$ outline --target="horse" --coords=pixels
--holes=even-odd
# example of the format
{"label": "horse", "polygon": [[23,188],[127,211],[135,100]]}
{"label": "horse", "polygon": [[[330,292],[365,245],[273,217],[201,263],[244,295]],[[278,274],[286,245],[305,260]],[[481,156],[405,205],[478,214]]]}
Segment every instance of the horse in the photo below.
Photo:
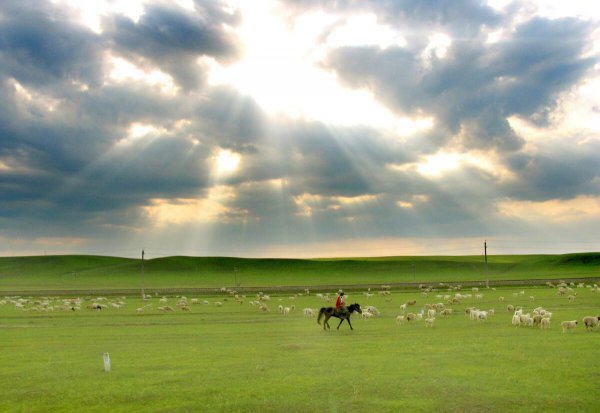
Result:
{"label": "horse", "polygon": [[337,327],[338,331],[341,324],[346,320],[353,331],[353,328],[351,324],[350,319],[351,314],[355,311],[359,313],[362,313],[360,306],[357,302],[346,307],[346,312],[341,312],[334,307],[322,307],[319,312],[318,316],[317,321],[320,326],[321,322],[321,318],[324,316],[325,317],[323,325],[324,330],[330,329],[328,322],[329,318],[334,317],[338,318],[341,320]]}

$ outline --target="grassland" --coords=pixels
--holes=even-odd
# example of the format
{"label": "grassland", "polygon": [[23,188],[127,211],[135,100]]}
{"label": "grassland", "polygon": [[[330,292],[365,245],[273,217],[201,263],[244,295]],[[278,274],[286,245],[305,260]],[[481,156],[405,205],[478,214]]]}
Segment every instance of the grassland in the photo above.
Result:
{"label": "grassland", "polygon": [[[121,258],[80,256],[0,258],[0,412],[133,412],[396,412],[400,411],[423,412],[596,412],[600,403],[600,328],[587,333],[580,322],[585,315],[600,315],[600,293],[590,287],[598,280],[600,253],[549,256],[489,256],[488,276],[493,280],[584,277],[589,287],[573,288],[574,302],[545,286],[482,289],[483,299],[468,298],[454,305],[455,315],[437,318],[433,328],[426,328],[423,322],[396,324],[401,304],[414,299],[416,313],[428,303],[446,301],[437,295],[453,294],[439,287],[438,281],[482,280],[482,257],[398,257],[346,260],[247,260],[231,258],[169,257],[144,262],[146,288],[157,288],[243,286],[353,285],[421,281],[441,289],[425,297],[416,289],[392,289],[391,295],[365,296],[365,290],[350,291],[350,301],[379,307],[382,316],[369,320],[353,317],[354,332],[346,325],[325,333],[314,318],[304,318],[301,308],[328,305],[314,293],[334,293],[336,288],[315,289],[307,297],[300,288],[272,294],[267,313],[248,303],[256,298],[249,294],[240,305],[228,294],[209,293],[187,296],[200,300],[187,313],[176,308],[178,292],[168,295],[168,304],[177,311],[166,313],[158,311],[160,294],[142,302],[137,294],[129,297],[107,296],[107,301],[124,300],[125,306],[96,311],[85,308],[99,297],[92,292],[100,289],[139,288],[141,261]],[[539,305],[554,313],[550,329],[512,326],[508,303],[530,310]],[[58,306],[75,289],[91,290],[78,311],[60,310]],[[485,322],[474,322],[464,315],[464,308],[496,309],[496,315]],[[22,309],[14,305],[17,299],[2,292],[20,289],[30,292]],[[575,331],[563,334],[559,326],[561,320],[581,320]],[[113,371],[103,372],[102,353],[109,352]],[[276,306],[296,306],[289,316],[282,316]],[[43,297],[45,290],[64,290],[62,297]],[[33,311],[46,299],[55,311]],[[142,314],[135,309],[146,305]]]}
{"label": "grassland", "polygon": [[[175,288],[191,288],[231,286],[253,287],[272,286],[377,284],[389,284],[405,282],[424,282],[517,280],[524,279],[596,278],[600,277],[600,252],[562,255],[516,255],[488,256],[487,271],[483,258],[479,256],[401,257],[305,260],[285,259],[250,259],[215,257],[171,257],[145,260],[143,276],[144,284],[148,289]],[[35,257],[0,257],[0,291],[125,289],[140,288],[142,276],[142,260],[112,257],[90,256],[39,256]]]}
{"label": "grassland", "polygon": [[[394,291],[388,296],[378,295],[368,298],[360,293],[352,293],[349,300],[379,307],[382,316],[369,320],[353,317],[354,332],[344,324],[339,330],[323,331],[314,318],[304,318],[301,309],[326,304],[315,296],[274,295],[268,303],[272,311],[263,313],[247,303],[256,297],[248,297],[243,305],[234,302],[228,294],[195,297],[201,301],[188,312],[160,313],[158,297],[142,303],[138,298],[126,297],[124,308],[95,311],[84,308],[95,298],[88,297],[80,311],[33,312],[20,310],[7,303],[0,306],[0,385],[3,390],[0,405],[1,412],[70,412],[75,409],[90,412],[359,412],[437,411],[446,412],[594,412],[598,410],[600,373],[600,329],[589,333],[580,325],[572,332],[561,334],[559,322],[600,313],[600,293],[588,288],[575,288],[577,295],[573,302],[557,295],[556,289],[542,288],[484,290],[482,299],[469,298],[454,306],[457,315],[437,319],[433,328],[426,328],[423,322],[395,324],[400,304],[415,298],[417,312],[426,304],[440,301],[435,292],[424,298],[419,292]],[[507,303],[526,307],[543,306],[554,313],[550,330],[511,326]],[[486,322],[476,322],[463,315],[464,307],[494,308],[497,314]],[[293,305],[297,308],[287,317],[276,311],[277,305]],[[103,372],[102,355],[110,352],[112,372]],[[170,296],[167,303],[176,308],[177,297]],[[135,308],[151,303],[141,315]]]}

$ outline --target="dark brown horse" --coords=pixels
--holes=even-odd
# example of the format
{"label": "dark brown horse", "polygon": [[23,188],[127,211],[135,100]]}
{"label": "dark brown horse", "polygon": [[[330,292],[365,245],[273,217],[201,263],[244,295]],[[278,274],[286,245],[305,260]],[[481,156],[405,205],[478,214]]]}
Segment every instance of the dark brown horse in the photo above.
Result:
{"label": "dark brown horse", "polygon": [[323,325],[323,329],[326,330],[330,329],[328,322],[329,318],[335,317],[341,320],[337,327],[338,331],[341,324],[346,320],[350,327],[352,331],[353,329],[350,320],[351,314],[355,311],[362,314],[362,311],[359,304],[356,303],[346,307],[342,311],[338,310],[334,307],[322,307],[319,312],[317,321],[319,325],[323,316],[325,317]]}

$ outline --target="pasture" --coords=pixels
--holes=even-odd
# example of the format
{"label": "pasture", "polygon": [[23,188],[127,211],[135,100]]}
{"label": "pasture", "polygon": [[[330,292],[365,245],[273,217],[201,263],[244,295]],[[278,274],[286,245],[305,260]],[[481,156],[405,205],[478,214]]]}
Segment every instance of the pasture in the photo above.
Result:
{"label": "pasture", "polygon": [[[21,298],[22,308],[15,307],[16,297],[0,298],[0,385],[3,390],[0,405],[1,412],[69,412],[76,410],[91,412],[282,412],[401,412],[497,412],[596,412],[600,403],[600,327],[588,333],[580,321],[586,315],[600,315],[600,291],[590,288],[573,286],[574,300],[557,294],[557,288],[540,287],[481,289],[479,299],[469,287],[459,292],[472,295],[448,306],[455,314],[437,318],[431,328],[422,321],[395,323],[402,303],[417,300],[407,311],[419,312],[429,303],[447,302],[443,296],[456,294],[441,288],[424,296],[418,289],[365,296],[366,291],[350,291],[348,303],[359,302],[363,308],[372,305],[379,309],[380,316],[367,319],[352,315],[353,332],[344,323],[337,332],[335,319],[331,320],[332,330],[326,333],[313,317],[305,318],[302,309],[333,305],[315,295],[328,292],[333,300],[335,291],[310,291],[310,295],[289,293],[273,295],[265,302],[270,311],[261,311],[249,293],[240,305],[228,292],[187,296],[190,312],[176,306],[182,297],[157,295],[143,301],[138,297],[81,297],[80,309],[59,308],[69,296]],[[541,306],[553,313],[549,329],[512,326],[508,303],[529,310]],[[463,313],[468,306],[496,312],[485,321],[474,321]],[[578,319],[580,324],[572,331],[561,333],[560,321]],[[110,353],[112,371],[103,372],[102,353]],[[85,308],[95,302],[107,305],[101,311]],[[295,307],[287,316],[278,312],[278,306]],[[118,301],[124,302],[120,309],[109,305]],[[159,311],[169,305],[174,311]],[[54,311],[41,310],[44,305]]]}
{"label": "pasture", "polygon": [[[445,256],[395,257],[303,260],[299,259],[252,259],[217,257],[168,257],[146,260],[144,264],[144,284],[147,289],[236,286],[249,287],[276,286],[378,284],[463,281],[479,282],[503,280],[588,278],[600,276],[600,252],[557,255],[508,255],[488,256],[487,272],[482,256]],[[0,257],[0,294],[4,291],[139,289],[142,281],[141,260],[115,257],[89,256],[39,256],[35,257]]]}

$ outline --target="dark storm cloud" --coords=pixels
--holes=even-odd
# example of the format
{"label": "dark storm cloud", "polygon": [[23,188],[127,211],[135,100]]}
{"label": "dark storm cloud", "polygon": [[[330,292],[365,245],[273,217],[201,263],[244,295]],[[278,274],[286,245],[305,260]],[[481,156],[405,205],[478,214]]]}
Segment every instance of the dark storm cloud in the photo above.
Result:
{"label": "dark storm cloud", "polygon": [[553,20],[535,19],[521,25],[506,41],[489,45],[480,37],[455,40],[442,60],[433,56],[427,65],[419,54],[407,48],[391,48],[384,50],[371,47],[348,47],[335,50],[329,56],[328,65],[349,86],[370,88],[376,96],[397,112],[414,115],[421,112],[433,114],[446,139],[439,144],[446,144],[464,128],[465,135],[462,144],[467,148],[481,148],[496,147],[503,150],[517,150],[522,144],[522,139],[516,135],[507,122],[509,116],[518,115],[539,123],[544,123],[550,110],[555,107],[558,95],[577,83],[597,60],[581,56],[593,26],[574,19]]}
{"label": "dark storm cloud", "polygon": [[224,25],[234,26],[239,23],[239,16],[225,13],[220,7],[220,2],[197,2],[197,10],[193,12],[158,3],[147,5],[143,14],[137,23],[124,16],[115,16],[104,21],[105,36],[111,40],[115,52],[135,61],[143,66],[159,67],[174,77],[179,85],[186,89],[197,88],[203,81],[203,74],[196,62],[200,56],[209,56],[219,60],[230,61],[240,55],[238,41],[234,35],[224,29]]}
{"label": "dark storm cloud", "polygon": [[600,145],[596,140],[580,144],[575,144],[567,142],[554,142],[546,146],[542,145],[538,153],[534,155],[522,154],[508,156],[507,163],[519,177],[518,181],[512,182],[501,188],[512,198],[522,200],[544,201],[551,199],[571,199],[581,195],[600,196],[600,190]]}
{"label": "dark storm cloud", "polygon": [[36,1],[6,1],[2,3],[0,26],[0,69],[2,75],[17,78],[21,82],[47,88],[55,82],[77,80],[96,85],[101,81],[102,72],[101,51],[102,39],[83,27],[69,22],[68,17],[64,12],[48,3]]}

